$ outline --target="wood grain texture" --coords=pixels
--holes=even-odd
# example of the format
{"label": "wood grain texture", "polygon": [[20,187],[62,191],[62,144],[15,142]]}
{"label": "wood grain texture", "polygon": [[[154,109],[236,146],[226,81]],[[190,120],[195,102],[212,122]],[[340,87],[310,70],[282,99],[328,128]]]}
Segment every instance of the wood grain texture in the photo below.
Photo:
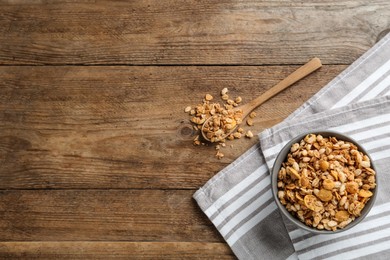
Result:
{"label": "wood grain texture", "polygon": [[307,61],[308,57],[319,56],[325,64],[350,64],[374,44],[381,33],[390,28],[390,2],[386,0],[363,1],[359,0],[329,0],[297,1],[272,0],[266,1],[197,0],[175,1],[168,0],[126,1],[79,1],[9,1],[1,1],[0,10],[0,64],[163,64],[250,64],[254,65],[271,64],[301,64]]}
{"label": "wood grain texture", "polygon": [[0,191],[0,230],[1,236],[0,241],[130,241],[135,242],[139,241],[182,242],[223,242],[222,238],[212,224],[201,211],[192,198],[193,191],[132,190],[20,190],[16,191]]}
{"label": "wood grain texture", "polygon": [[0,259],[236,259],[216,229],[192,199],[194,191],[257,142],[258,138],[235,140],[232,148],[224,148],[225,157],[219,161],[214,157],[215,151],[213,145],[196,147],[191,144],[195,133],[184,110],[185,106],[198,104],[207,92],[218,98],[220,89],[227,87],[233,97],[240,95],[245,103],[263,93],[311,58],[319,57],[326,66],[270,100],[255,110],[258,115],[251,130],[255,134],[280,122],[354,61],[390,30],[390,2],[386,0],[322,0],[300,1],[276,0],[255,1],[251,0],[186,0],[182,1],[162,0],[82,0],[78,1],[60,0],[0,0]]}
{"label": "wood grain texture", "polygon": [[179,242],[84,242],[78,241],[76,242],[0,242],[0,258],[13,259],[236,259],[228,246],[224,243]]}
{"label": "wood grain texture", "polygon": [[[214,157],[215,151],[213,146],[194,147],[192,143],[195,133],[184,110],[186,106],[199,104],[206,93],[211,93],[217,98],[222,87],[229,87],[231,96],[242,96],[244,103],[268,89],[295,70],[299,66],[226,67],[70,67],[10,66],[0,68],[0,156],[0,189],[65,188],[90,188],[195,189],[201,186],[213,175],[257,142],[257,138],[239,140],[231,142],[235,147],[223,149],[226,156],[221,162]],[[251,128],[254,134],[281,121],[346,67],[339,65],[324,67],[268,101],[256,110],[255,126]]]}

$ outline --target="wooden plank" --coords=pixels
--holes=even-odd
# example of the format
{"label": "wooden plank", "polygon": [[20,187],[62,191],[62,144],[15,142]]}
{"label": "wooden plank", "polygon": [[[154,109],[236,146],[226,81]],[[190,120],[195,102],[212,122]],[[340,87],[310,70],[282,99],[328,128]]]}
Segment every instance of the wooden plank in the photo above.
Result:
{"label": "wooden plank", "polygon": [[236,259],[228,246],[224,243],[179,242],[79,242],[0,242],[0,258],[25,259],[121,259]]}
{"label": "wooden plank", "polygon": [[[257,138],[232,141],[234,148],[224,148],[225,158],[220,162],[214,157],[215,151],[213,146],[196,147],[191,144],[195,134],[189,121],[190,117],[183,112],[186,106],[199,104],[206,93],[211,93],[217,98],[222,87],[228,87],[232,96],[242,96],[244,103],[268,89],[297,68],[298,66],[244,67],[70,67],[13,66],[0,68],[0,189],[62,188],[122,188],[195,189],[202,185],[212,176],[257,142]],[[281,121],[346,67],[340,66],[324,66],[317,72],[281,93],[256,110],[255,126],[251,128],[254,134]]]}
{"label": "wooden plank", "polygon": [[25,259],[121,259],[236,259],[228,246],[224,243],[179,242],[79,242],[0,242],[0,258]]}
{"label": "wooden plank", "polygon": [[379,35],[390,27],[390,2],[386,0],[374,0],[278,1],[274,0],[264,1],[197,0],[177,1],[161,0],[115,1],[96,1],[91,5],[88,0],[73,2],[65,1],[2,1],[0,8],[0,64],[243,64],[261,65],[266,64],[302,64],[310,57],[319,56],[325,64],[349,64],[355,60],[375,43]]}
{"label": "wooden plank", "polygon": [[170,242],[174,241],[187,242],[223,242],[222,238],[192,198],[193,191],[176,190],[172,191],[152,190],[19,190],[15,191],[0,191],[0,225],[1,241],[133,241],[151,241]]}

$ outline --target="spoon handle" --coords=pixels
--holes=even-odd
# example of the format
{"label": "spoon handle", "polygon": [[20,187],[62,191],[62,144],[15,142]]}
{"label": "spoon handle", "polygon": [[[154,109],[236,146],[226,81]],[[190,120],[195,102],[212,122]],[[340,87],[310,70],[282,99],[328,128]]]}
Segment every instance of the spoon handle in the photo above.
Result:
{"label": "spoon handle", "polygon": [[292,85],[296,82],[310,74],[322,66],[321,62],[319,58],[314,58],[299,68],[277,84],[273,87],[268,90],[260,96],[254,99],[245,105],[245,109],[243,106],[244,117],[249,114],[252,110],[256,108],[272,97]]}

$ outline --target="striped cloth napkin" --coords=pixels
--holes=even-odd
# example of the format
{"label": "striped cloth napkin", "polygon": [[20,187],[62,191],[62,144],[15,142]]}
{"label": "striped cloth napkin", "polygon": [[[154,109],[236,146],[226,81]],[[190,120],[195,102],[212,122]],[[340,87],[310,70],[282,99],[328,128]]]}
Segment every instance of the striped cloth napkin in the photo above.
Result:
{"label": "striped cloth napkin", "polygon": [[[210,219],[239,259],[365,259],[370,256],[379,259],[390,259],[390,175],[388,171],[390,167],[390,33],[350,66],[280,124],[266,130],[259,135],[260,143],[252,147],[235,161],[216,175],[195,193],[194,197],[200,207]],[[320,130],[328,129],[347,134],[359,142],[368,151],[376,165],[379,185],[376,203],[364,221],[355,227],[345,232],[329,235],[314,235],[296,227],[280,215],[272,196],[269,173],[278,152],[293,137],[309,130]]]}

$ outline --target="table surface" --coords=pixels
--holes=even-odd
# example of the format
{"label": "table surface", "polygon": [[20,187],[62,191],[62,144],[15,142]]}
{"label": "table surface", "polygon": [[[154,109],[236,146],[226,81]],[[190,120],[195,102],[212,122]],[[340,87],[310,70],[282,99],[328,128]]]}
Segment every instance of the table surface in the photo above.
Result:
{"label": "table surface", "polygon": [[125,1],[9,1],[0,2],[0,257],[33,258],[105,258],[112,257],[162,259],[182,258],[235,259],[233,253],[192,198],[193,193],[213,176],[257,142],[258,138],[234,140],[224,150],[225,158],[217,160],[213,146],[193,146],[192,140],[196,134],[184,112],[186,106],[199,104],[206,92],[218,97],[221,89],[227,86],[232,96],[241,96],[245,102],[267,90],[312,57],[319,57],[324,65],[320,70],[267,102],[256,110],[257,116],[251,129],[255,135],[281,121],[384,36],[390,29],[390,2],[386,0],[251,1],[247,0]]}

